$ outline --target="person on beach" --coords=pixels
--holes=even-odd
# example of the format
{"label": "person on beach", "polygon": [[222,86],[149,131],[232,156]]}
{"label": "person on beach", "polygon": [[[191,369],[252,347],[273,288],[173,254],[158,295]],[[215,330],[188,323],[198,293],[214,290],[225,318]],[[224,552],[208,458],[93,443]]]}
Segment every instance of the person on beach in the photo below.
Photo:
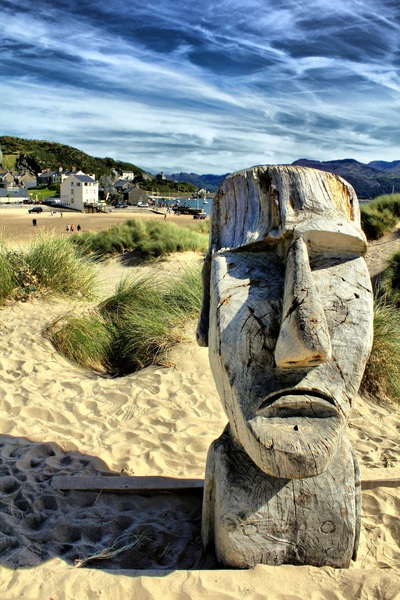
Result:
{"label": "person on beach", "polygon": [[78,223],[77,228],[78,233],[80,230],[81,232],[81,227]]}
{"label": "person on beach", "polygon": [[35,226],[37,225],[37,219],[33,219],[32,221],[32,225]]}
{"label": "person on beach", "polygon": [[71,224],[70,229],[72,233],[74,230],[74,224]]}
{"label": "person on beach", "polygon": [[66,232],[69,233],[70,231],[70,226],[68,223],[66,227]]}

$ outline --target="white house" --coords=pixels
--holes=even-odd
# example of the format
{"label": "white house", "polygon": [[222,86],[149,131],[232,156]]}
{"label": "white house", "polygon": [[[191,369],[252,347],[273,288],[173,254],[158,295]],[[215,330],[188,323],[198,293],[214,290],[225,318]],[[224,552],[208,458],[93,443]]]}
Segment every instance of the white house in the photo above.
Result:
{"label": "white house", "polygon": [[133,171],[127,171],[123,170],[121,176],[120,174],[120,179],[126,180],[129,181],[133,181],[135,177],[135,175]]}
{"label": "white house", "polygon": [[83,174],[71,174],[61,183],[60,190],[60,199],[62,204],[78,210],[84,210],[85,204],[91,204],[92,205],[98,203],[98,183],[94,177]]}

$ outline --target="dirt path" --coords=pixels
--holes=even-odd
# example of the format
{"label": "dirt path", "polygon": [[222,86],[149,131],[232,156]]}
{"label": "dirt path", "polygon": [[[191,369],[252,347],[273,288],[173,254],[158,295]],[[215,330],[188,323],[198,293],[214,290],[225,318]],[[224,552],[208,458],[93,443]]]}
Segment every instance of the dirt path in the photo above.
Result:
{"label": "dirt path", "polygon": [[400,251],[400,222],[394,231],[375,241],[369,243],[366,257],[366,261],[370,272],[371,278],[375,277],[385,269],[387,265],[387,260],[396,252]]}

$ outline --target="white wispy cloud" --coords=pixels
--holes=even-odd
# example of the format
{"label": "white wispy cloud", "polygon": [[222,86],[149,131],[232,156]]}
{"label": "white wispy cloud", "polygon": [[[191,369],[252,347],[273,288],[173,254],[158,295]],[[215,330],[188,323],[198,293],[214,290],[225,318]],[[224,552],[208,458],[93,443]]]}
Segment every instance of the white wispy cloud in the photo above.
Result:
{"label": "white wispy cloud", "polygon": [[4,73],[0,106],[2,133],[69,143],[99,156],[109,155],[157,170],[171,171],[182,170],[224,172],[263,162],[289,162],[304,156],[324,160],[352,156],[359,160],[398,159],[400,152],[395,135],[389,147],[386,138],[397,117],[400,99],[399,58],[399,10],[391,0],[337,0],[311,0],[305,3],[292,0],[221,0],[217,3],[201,0],[190,5],[180,0],[152,0],[143,4],[135,0],[92,0],[86,11],[78,0],[61,5],[54,0],[37,0],[34,5],[24,0],[3,0],[0,34],[3,40],[2,63]]}

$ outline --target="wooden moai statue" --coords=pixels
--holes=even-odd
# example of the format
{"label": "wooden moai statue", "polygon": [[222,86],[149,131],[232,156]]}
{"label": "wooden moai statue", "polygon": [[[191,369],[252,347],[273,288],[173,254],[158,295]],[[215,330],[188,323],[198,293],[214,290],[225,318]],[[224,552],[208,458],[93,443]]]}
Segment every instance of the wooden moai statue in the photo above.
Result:
{"label": "wooden moai statue", "polygon": [[204,546],[214,545],[218,560],[225,566],[246,568],[261,563],[348,567],[357,550],[360,524],[360,480],[357,460],[344,434],[352,404],[359,387],[372,344],[373,316],[371,283],[365,261],[366,241],[361,229],[358,201],[353,188],[343,179],[332,174],[302,167],[262,166],[241,171],[227,177],[215,195],[211,217],[210,247],[203,268],[203,302],[197,332],[198,344],[209,347],[210,365],[229,423],[220,438],[210,446],[206,467],[202,530]]}

